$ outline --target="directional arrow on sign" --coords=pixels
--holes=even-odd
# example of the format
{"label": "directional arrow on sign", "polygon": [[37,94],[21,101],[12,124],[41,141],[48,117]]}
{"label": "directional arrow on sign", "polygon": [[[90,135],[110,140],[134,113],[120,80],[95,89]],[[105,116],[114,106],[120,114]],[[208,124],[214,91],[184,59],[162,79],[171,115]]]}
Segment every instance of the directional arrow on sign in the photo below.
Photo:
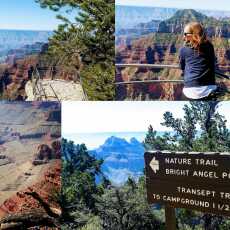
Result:
{"label": "directional arrow on sign", "polygon": [[156,174],[157,170],[159,170],[159,161],[154,158],[156,157],[153,157],[153,158],[150,163],[151,164],[149,164],[152,169]]}

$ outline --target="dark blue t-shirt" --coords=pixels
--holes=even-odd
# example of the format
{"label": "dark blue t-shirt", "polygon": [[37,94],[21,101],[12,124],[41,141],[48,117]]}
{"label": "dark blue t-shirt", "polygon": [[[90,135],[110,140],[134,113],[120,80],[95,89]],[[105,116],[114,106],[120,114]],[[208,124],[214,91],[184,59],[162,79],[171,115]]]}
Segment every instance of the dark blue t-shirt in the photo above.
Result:
{"label": "dark blue t-shirt", "polygon": [[184,80],[184,86],[187,87],[195,87],[200,86],[215,85],[215,55],[213,45],[209,42],[202,44],[199,51],[195,49],[188,46],[182,47],[179,52],[180,66],[183,72]]}

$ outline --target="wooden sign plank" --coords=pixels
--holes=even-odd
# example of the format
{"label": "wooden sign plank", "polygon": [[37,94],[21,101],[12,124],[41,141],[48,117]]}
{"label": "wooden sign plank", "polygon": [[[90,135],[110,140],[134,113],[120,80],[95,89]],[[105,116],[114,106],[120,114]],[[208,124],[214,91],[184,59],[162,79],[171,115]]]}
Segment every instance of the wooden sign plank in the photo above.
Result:
{"label": "wooden sign plank", "polygon": [[145,152],[145,159],[146,180],[148,203],[161,203],[174,208],[183,208],[192,209],[208,213],[230,216],[230,155],[226,154],[213,154],[193,153],[189,154],[183,153],[153,152]]}

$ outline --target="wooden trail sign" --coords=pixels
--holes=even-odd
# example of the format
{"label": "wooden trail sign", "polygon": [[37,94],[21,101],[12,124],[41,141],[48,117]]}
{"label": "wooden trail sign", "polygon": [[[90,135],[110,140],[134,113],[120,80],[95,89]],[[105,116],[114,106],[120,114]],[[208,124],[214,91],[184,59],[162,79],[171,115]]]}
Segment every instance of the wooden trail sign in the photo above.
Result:
{"label": "wooden trail sign", "polygon": [[145,159],[146,181],[148,203],[162,203],[168,207],[177,208],[183,208],[192,209],[206,213],[230,216],[230,153],[195,153],[193,152],[189,153],[179,152],[173,153],[164,151],[160,152],[155,151],[153,152],[145,152]]}

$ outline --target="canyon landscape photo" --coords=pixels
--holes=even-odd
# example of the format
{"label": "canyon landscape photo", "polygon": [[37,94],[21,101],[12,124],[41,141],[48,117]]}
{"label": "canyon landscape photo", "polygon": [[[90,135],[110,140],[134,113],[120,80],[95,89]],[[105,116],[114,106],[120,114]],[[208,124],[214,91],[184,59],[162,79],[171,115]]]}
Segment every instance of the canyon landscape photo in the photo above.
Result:
{"label": "canyon landscape photo", "polygon": [[[178,51],[183,45],[183,31],[184,27],[188,22],[197,21],[203,24],[206,29],[207,34],[214,46],[217,62],[217,68],[222,74],[229,75],[230,71],[230,46],[229,42],[230,34],[230,12],[226,11],[202,10],[169,8],[129,6],[117,5],[116,8],[117,21],[116,28],[116,64],[151,64],[177,66],[179,62],[178,57]],[[118,100],[183,100],[182,92],[183,82],[177,82],[177,80],[182,80],[180,68],[169,68],[164,67],[152,68],[133,66],[117,66],[116,71],[116,95]],[[216,78],[218,83],[226,90],[229,86],[229,80]],[[150,80],[171,80],[176,82],[146,82]],[[223,101],[229,98],[229,94],[227,91],[222,97]]]}
{"label": "canyon landscape photo", "polygon": [[[0,2],[1,13],[0,16],[0,99],[6,100],[29,101],[55,101],[72,100],[76,101],[89,100],[110,100],[114,99],[115,92],[114,87],[114,77],[115,73],[114,62],[114,46],[115,17],[114,2],[109,0],[86,4],[80,1],[61,1],[58,3],[55,1],[31,0],[32,1],[23,0],[19,1],[15,0],[9,1],[4,0]],[[10,9],[10,14],[5,13]],[[105,13],[101,15],[101,10]],[[27,12],[26,16],[23,12]]]}
{"label": "canyon landscape photo", "polygon": [[[77,71],[72,67],[65,67],[48,55],[49,43],[49,39],[54,35],[54,31],[13,30],[0,30],[0,97],[3,99],[7,99],[21,101],[43,100],[52,101],[62,100],[72,98],[70,99],[80,100],[83,95],[82,89],[77,83],[79,80]],[[68,91],[63,92],[63,88],[68,88]],[[76,97],[77,90],[79,92]]]}
{"label": "canyon landscape photo", "polygon": [[51,219],[46,210],[53,210],[54,213],[61,213],[57,200],[55,195],[60,192],[61,186],[60,176],[61,172],[61,115],[60,104],[52,102],[1,102],[0,107],[0,131],[1,135],[0,140],[0,229],[16,229],[27,228],[37,226],[49,226]]}

